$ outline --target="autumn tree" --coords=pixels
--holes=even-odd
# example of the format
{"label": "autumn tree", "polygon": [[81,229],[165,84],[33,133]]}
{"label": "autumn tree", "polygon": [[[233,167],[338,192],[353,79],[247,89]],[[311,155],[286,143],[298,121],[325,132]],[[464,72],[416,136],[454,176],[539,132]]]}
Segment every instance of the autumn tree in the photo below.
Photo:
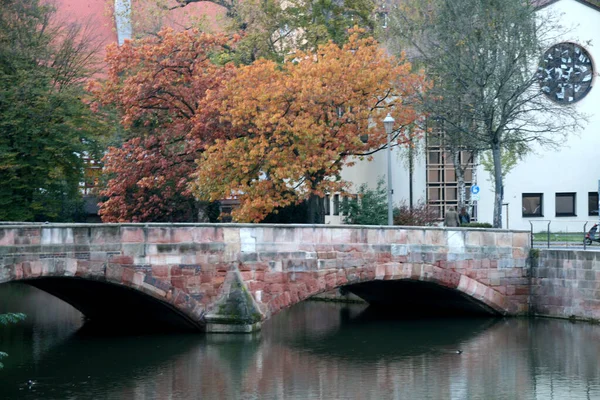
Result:
{"label": "autumn tree", "polygon": [[[404,0],[401,6],[391,15],[390,44],[403,45],[423,65],[434,84],[423,104],[432,118],[442,123],[446,143],[454,154],[466,149],[475,152],[490,151],[492,155],[495,192],[493,227],[502,227],[503,173],[502,153],[514,151],[529,152],[534,144],[550,146],[557,145],[565,132],[575,131],[583,120],[575,108],[557,101],[550,101],[541,89],[538,62],[544,52],[564,30],[548,12],[536,10],[535,2],[516,0],[430,0],[426,1]],[[464,170],[456,165],[457,174]],[[464,197],[464,183],[461,191]]]}
{"label": "autumn tree", "polygon": [[94,156],[102,146],[102,136],[108,129],[101,114],[91,113],[85,101],[84,81],[95,72],[94,57],[99,48],[91,31],[86,26],[58,21],[54,8],[45,2],[34,0],[2,0],[0,14],[0,220],[23,221],[73,221],[82,205],[79,183],[83,181],[83,156]]}
{"label": "autumn tree", "polygon": [[243,63],[248,64],[259,58],[266,58],[281,62],[291,53],[298,50],[313,52],[321,45],[326,44],[330,41],[342,46],[348,39],[350,27],[357,26],[373,34],[375,27],[375,2],[371,0],[345,0],[341,1],[319,0],[249,0],[239,3],[237,21],[244,34],[236,52],[238,59]]}
{"label": "autumn tree", "polygon": [[[216,30],[226,33],[241,33],[242,38],[232,55],[237,63],[249,64],[260,58],[265,58],[280,62],[292,52],[298,50],[313,51],[321,44],[325,44],[331,40],[340,45],[348,39],[348,29],[356,25],[371,32],[375,31],[375,2],[371,0],[345,0],[341,1],[321,0],[214,0],[210,1],[188,0],[132,0],[132,17],[135,31],[140,35],[153,35],[164,27],[177,25],[181,29],[189,29],[195,27],[205,31]],[[210,20],[202,12],[218,14]],[[216,5],[222,9],[220,13],[209,5]]]}
{"label": "autumn tree", "polygon": [[[411,65],[404,60],[388,56],[372,38],[361,38],[358,31],[354,31],[346,44],[339,46],[334,43],[322,45],[314,52],[297,52],[291,61],[280,65],[268,60],[260,60],[248,66],[241,67],[221,91],[212,93],[208,99],[217,104],[223,121],[242,134],[228,140],[219,139],[201,155],[193,184],[193,191],[200,199],[211,200],[234,196],[240,200],[240,207],[233,211],[234,220],[258,222],[275,209],[308,200],[311,205],[306,222],[318,223],[324,220],[321,198],[328,192],[344,191],[348,184],[339,178],[341,169],[352,164],[354,155],[367,155],[385,146],[386,136],[381,121],[387,112],[391,112],[396,119],[398,127],[406,127],[414,123],[418,116],[412,103],[415,88],[425,89],[426,85],[422,76],[411,72]],[[399,128],[394,134],[399,142],[406,142],[406,129]],[[368,133],[368,143],[363,143],[359,137]]]}
{"label": "autumn tree", "polygon": [[156,36],[128,42],[121,46],[112,45],[107,49],[108,75],[106,82],[91,84],[91,89],[102,104],[116,106],[122,116],[122,123],[127,131],[126,141],[120,146],[110,148],[105,158],[105,172],[109,178],[106,187],[100,194],[107,199],[100,204],[100,214],[106,222],[127,221],[198,221],[203,208],[192,196],[188,184],[197,158],[205,145],[231,132],[228,124],[219,122],[217,110],[208,103],[203,102],[208,91],[218,89],[231,75],[232,67],[220,65],[217,61],[220,55],[230,47],[232,40],[222,35],[213,35],[190,30],[179,33],[167,28]]}

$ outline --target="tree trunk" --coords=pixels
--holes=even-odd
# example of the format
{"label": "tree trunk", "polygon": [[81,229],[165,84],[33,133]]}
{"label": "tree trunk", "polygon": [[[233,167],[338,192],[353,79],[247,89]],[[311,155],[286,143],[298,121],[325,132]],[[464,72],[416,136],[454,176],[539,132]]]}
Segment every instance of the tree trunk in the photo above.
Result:
{"label": "tree trunk", "polygon": [[492,143],[492,152],[494,167],[494,177],[495,189],[494,202],[493,225],[494,228],[502,228],[502,212],[503,190],[502,164],[500,147],[499,143]]}
{"label": "tree trunk", "polygon": [[413,137],[409,135],[409,149],[408,153],[409,161],[409,209],[412,213],[413,207],[413,185],[414,165],[413,156],[414,152],[413,145]]}
{"label": "tree trunk", "polygon": [[452,152],[453,163],[455,171],[457,182],[457,191],[458,209],[459,213],[461,209],[466,206],[466,190],[464,174],[466,169],[461,165],[459,157],[460,152],[461,151],[457,149],[453,149]]}
{"label": "tree trunk", "polygon": [[324,202],[322,198],[318,196],[313,194],[307,201],[308,205],[306,219],[306,223],[311,224],[325,224],[325,217]]}

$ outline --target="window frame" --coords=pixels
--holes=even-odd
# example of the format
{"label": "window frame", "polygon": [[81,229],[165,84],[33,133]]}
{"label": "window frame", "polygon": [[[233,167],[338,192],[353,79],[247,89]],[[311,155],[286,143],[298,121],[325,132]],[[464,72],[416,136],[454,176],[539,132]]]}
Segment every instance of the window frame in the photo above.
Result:
{"label": "window frame", "polygon": [[[598,204],[598,193],[597,191],[595,192],[588,192],[588,216],[597,216],[599,215]],[[595,200],[594,202],[595,206],[595,210],[594,211],[590,209],[590,198],[593,194],[595,196]]]}
{"label": "window frame", "polygon": [[[555,193],[555,216],[558,217],[572,217],[577,216],[576,203],[576,192],[559,192]],[[572,207],[573,211],[568,213],[564,212],[558,212],[557,203],[558,197],[565,198],[571,197],[572,201]]]}
{"label": "window frame", "polygon": [[525,218],[535,218],[544,217],[543,209],[544,201],[543,196],[544,198],[543,193],[522,193],[522,209],[523,207],[523,200],[527,197],[539,197],[539,213],[535,214],[536,213],[525,213],[525,210],[522,210],[522,217]]}
{"label": "window frame", "polygon": [[338,194],[334,194],[333,197],[333,216],[339,216],[340,214],[340,195]]}

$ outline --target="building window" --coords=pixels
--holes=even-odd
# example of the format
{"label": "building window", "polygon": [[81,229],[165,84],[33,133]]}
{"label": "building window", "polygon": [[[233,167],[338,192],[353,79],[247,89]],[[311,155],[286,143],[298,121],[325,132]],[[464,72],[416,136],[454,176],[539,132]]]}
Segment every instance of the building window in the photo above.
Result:
{"label": "building window", "polygon": [[598,192],[589,192],[588,195],[588,215],[591,216],[598,216]]}
{"label": "building window", "polygon": [[556,217],[565,216],[576,216],[576,210],[575,206],[576,202],[576,193],[556,193],[555,205],[556,211]]}
{"label": "building window", "polygon": [[[428,205],[434,209],[441,221],[444,217],[445,211],[450,207],[458,207],[458,180],[454,165],[453,154],[449,152],[445,143],[445,139],[443,123],[435,120],[429,120],[428,123],[429,132],[426,138],[426,187],[427,201]],[[463,150],[458,153],[457,161],[464,167],[464,178],[467,194],[468,195],[470,188],[473,184],[473,172],[474,166],[472,153]],[[472,222],[476,222],[476,205],[467,198],[466,201],[471,208]]]}
{"label": "building window", "polygon": [[325,215],[329,216],[330,214],[331,216],[330,209],[330,196],[328,195],[326,195],[324,201]]}
{"label": "building window", "polygon": [[338,216],[339,214],[339,208],[340,204],[339,199],[339,194],[335,194],[333,197],[333,214],[334,216]]}
{"label": "building window", "polygon": [[522,196],[522,217],[543,217],[543,193],[523,193]]}
{"label": "building window", "polygon": [[380,22],[382,28],[386,28],[388,27],[389,19],[388,13],[385,11],[377,13],[377,17]]}

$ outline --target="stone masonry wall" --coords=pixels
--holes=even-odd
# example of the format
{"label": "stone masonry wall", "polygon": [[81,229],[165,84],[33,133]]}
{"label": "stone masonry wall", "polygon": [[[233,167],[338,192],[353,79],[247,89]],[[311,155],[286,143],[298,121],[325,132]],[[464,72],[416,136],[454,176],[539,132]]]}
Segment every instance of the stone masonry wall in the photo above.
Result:
{"label": "stone masonry wall", "polygon": [[[186,314],[204,321],[221,320],[231,324],[236,310],[244,309],[247,318],[265,320],[275,313],[313,295],[348,284],[373,280],[409,279],[433,282],[458,290],[483,302],[499,312],[512,315],[528,313],[529,283],[527,258],[529,253],[529,232],[480,229],[466,229],[305,225],[180,224],[51,224],[32,226],[0,226],[0,282],[28,279],[45,276],[69,276],[106,280],[131,287],[184,308]],[[230,304],[233,298],[245,303],[240,306]]]}
{"label": "stone masonry wall", "polygon": [[535,315],[556,317],[600,320],[600,252],[590,251],[560,250],[552,250],[540,249],[538,258],[532,269],[532,311]]}

